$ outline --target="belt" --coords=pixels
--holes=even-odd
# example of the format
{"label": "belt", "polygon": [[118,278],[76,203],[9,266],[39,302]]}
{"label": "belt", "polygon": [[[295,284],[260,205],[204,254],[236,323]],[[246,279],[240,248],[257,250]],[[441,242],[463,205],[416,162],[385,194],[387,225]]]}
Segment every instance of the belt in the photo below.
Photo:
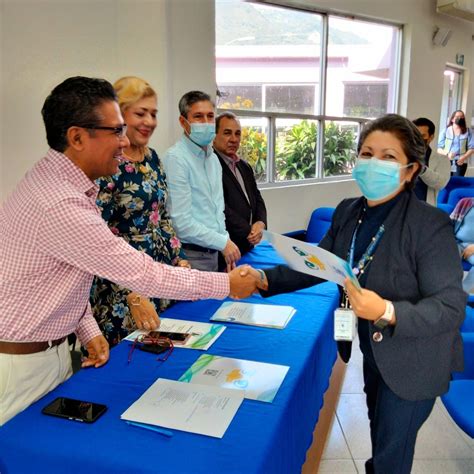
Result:
{"label": "belt", "polygon": [[57,346],[63,343],[66,339],[66,336],[61,338],[50,342],[14,342],[0,341],[0,353],[8,354],[21,355],[30,354],[44,351],[50,347]]}
{"label": "belt", "polygon": [[194,244],[188,243],[182,243],[182,248],[190,250],[202,252],[207,253],[212,253],[210,254],[217,252],[217,250],[213,249],[205,248]]}

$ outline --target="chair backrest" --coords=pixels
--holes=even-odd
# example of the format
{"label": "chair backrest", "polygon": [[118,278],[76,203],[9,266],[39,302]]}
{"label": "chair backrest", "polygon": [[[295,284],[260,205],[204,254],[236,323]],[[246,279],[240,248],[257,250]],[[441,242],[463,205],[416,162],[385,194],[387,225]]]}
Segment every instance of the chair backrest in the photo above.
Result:
{"label": "chair backrest", "polygon": [[436,207],[442,210],[448,214],[449,215],[451,214],[454,209],[455,206],[445,203],[444,204],[440,204],[438,203]]}
{"label": "chair backrest", "polygon": [[437,201],[438,204],[446,203],[448,202],[448,198],[452,190],[458,188],[463,188],[474,187],[474,177],[468,177],[452,176],[444,188],[439,191]]}
{"label": "chair backrest", "polygon": [[449,193],[447,204],[454,206],[459,202],[459,200],[465,197],[474,197],[474,187],[468,187],[464,188],[458,188],[451,190],[450,195]]}
{"label": "chair backrest", "polygon": [[470,332],[474,333],[474,308],[470,307],[471,306],[466,306],[466,314],[465,319],[460,329],[462,333],[463,332]]}
{"label": "chair backrest", "polygon": [[319,243],[329,229],[334,211],[334,208],[328,207],[322,207],[314,210],[311,215],[306,234],[306,241],[313,243]]}

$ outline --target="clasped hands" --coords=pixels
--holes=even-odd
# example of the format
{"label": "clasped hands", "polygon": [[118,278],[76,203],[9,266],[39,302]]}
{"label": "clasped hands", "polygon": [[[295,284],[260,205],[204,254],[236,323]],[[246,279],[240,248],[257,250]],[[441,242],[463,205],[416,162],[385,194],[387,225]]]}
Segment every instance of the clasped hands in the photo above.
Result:
{"label": "clasped hands", "polygon": [[230,290],[229,296],[234,299],[240,299],[245,298],[256,292],[260,289],[264,290],[268,289],[268,282],[264,273],[255,269],[248,265],[242,265],[229,272]]}

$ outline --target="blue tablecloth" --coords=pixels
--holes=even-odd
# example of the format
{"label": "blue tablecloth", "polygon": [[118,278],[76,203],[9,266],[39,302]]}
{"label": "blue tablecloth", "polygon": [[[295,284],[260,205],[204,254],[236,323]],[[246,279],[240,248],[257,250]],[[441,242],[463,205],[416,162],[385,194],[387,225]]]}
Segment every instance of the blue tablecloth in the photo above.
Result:
{"label": "blue tablecloth", "polygon": [[[177,348],[165,363],[157,362],[154,354],[135,351],[131,364],[127,364],[128,342],[122,343],[112,350],[109,363],[104,368],[81,370],[66,382],[0,428],[0,473],[67,473],[71,472],[117,473],[128,472],[153,473],[300,473],[311,438],[336,356],[336,347],[333,339],[332,314],[337,302],[337,289],[334,284],[325,283],[305,290],[264,299],[253,295],[248,301],[259,303],[291,305],[298,310],[286,328],[281,330],[229,324],[224,332],[207,352],[211,354],[291,366],[289,371],[272,404],[245,399],[223,438],[219,439],[176,431],[171,439],[156,433],[131,427],[120,420],[120,415],[159,377],[177,380],[203,352]],[[85,424],[43,415],[40,410],[58,395],[106,404],[109,410],[94,424]],[[214,300],[180,303],[167,310],[163,316],[181,319],[191,319],[207,322],[222,302]],[[246,256],[246,261],[260,268],[279,261],[269,245],[263,243]]]}

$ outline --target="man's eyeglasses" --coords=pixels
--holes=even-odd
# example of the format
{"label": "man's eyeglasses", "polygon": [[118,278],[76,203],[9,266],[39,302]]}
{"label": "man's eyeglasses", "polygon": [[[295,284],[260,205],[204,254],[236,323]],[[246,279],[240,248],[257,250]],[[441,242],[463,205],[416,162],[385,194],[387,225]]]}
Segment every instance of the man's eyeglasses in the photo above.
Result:
{"label": "man's eyeglasses", "polygon": [[172,341],[168,338],[163,337],[155,338],[145,334],[142,334],[136,338],[130,348],[128,356],[128,363],[130,363],[132,358],[133,353],[136,347],[137,347],[141,350],[158,354],[164,353],[164,357],[159,357],[155,360],[163,362],[167,360],[173,351],[174,347]]}
{"label": "man's eyeglasses", "polygon": [[126,135],[127,130],[127,126],[128,125],[124,124],[116,127],[102,126],[85,126],[84,128],[95,130],[107,130],[111,131],[119,138],[124,138]]}

